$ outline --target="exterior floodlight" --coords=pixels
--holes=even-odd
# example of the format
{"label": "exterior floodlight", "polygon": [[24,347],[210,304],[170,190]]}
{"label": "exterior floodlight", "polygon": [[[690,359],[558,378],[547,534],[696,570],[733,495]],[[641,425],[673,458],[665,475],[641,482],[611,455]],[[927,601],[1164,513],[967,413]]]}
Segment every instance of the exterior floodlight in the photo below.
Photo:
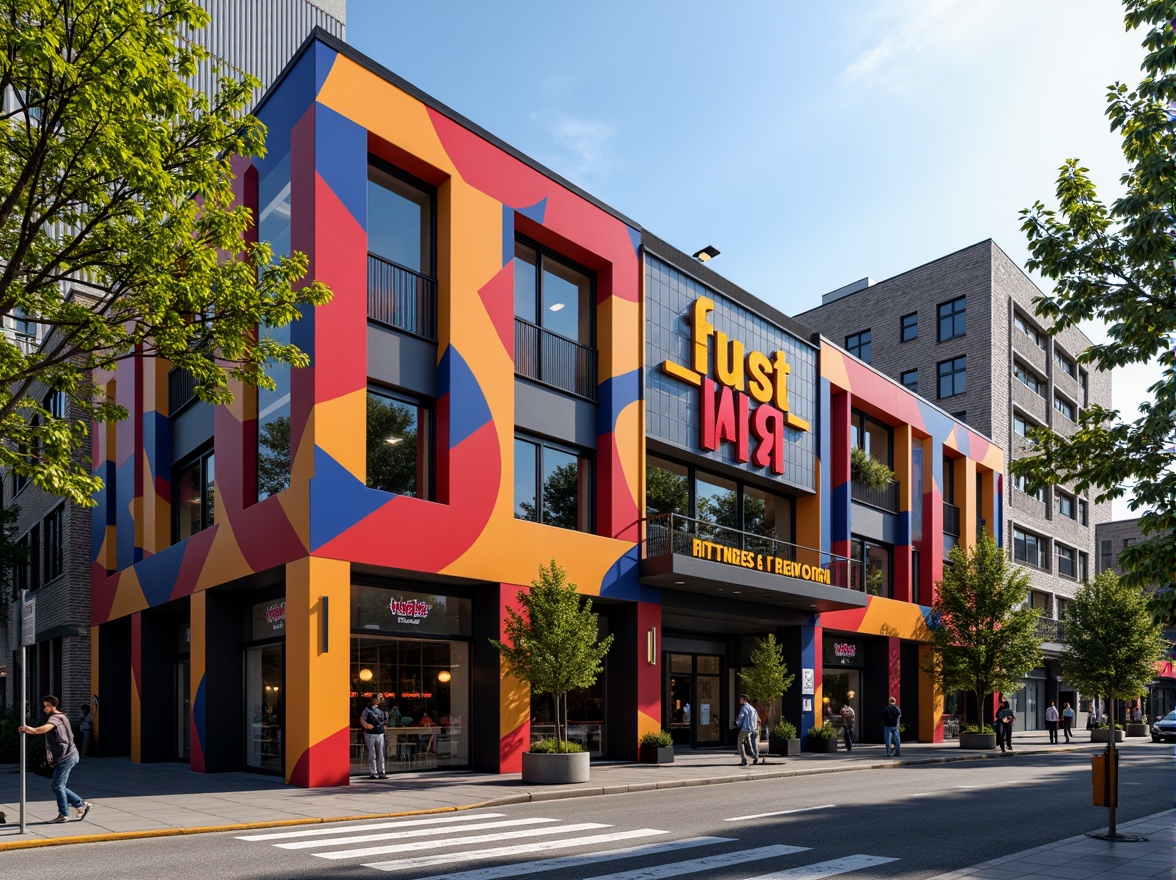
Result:
{"label": "exterior floodlight", "polygon": [[720,254],[719,250],[713,246],[709,245],[704,248],[694,253],[692,256],[699,261],[703,263],[707,262]]}

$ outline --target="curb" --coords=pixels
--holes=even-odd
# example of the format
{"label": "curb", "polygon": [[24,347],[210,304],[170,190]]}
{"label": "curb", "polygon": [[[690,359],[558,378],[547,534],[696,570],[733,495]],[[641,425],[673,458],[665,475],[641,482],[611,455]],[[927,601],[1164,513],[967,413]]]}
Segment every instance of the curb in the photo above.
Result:
{"label": "curb", "polygon": [[[515,794],[470,804],[386,813],[373,813],[347,816],[289,819],[218,825],[170,828],[0,842],[0,852],[68,845],[216,833],[419,816],[566,799],[665,790],[680,788],[868,770],[891,769],[907,766],[942,764],[1001,759],[1002,752],[982,753],[886,760],[849,764],[830,762],[825,766],[788,770],[748,771],[724,776],[584,787]],[[1077,751],[1072,748],[1030,748],[1017,751],[1016,754],[1032,755]]]}

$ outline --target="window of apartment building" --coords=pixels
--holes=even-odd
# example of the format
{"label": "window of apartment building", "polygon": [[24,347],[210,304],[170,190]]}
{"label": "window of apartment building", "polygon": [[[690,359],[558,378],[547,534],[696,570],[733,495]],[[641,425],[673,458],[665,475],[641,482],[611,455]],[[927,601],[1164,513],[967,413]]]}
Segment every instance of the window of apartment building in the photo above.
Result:
{"label": "window of apartment building", "polygon": [[871,330],[867,329],[846,337],[846,348],[851,354],[868,363],[871,361]]}
{"label": "window of apartment building", "polygon": [[1045,337],[1043,332],[1041,331],[1025,317],[1019,313],[1014,312],[1014,324],[1015,328],[1025,334],[1036,345],[1040,348],[1044,349],[1045,345]]}
{"label": "window of apartment building", "polygon": [[16,541],[17,550],[26,557],[24,561],[13,566],[12,571],[13,589],[18,596],[21,591],[30,589],[30,572],[31,556],[28,533]]}
{"label": "window of apartment building", "polygon": [[45,573],[46,581],[50,581],[60,576],[64,571],[64,505],[60,505],[44,520],[45,558]]}
{"label": "window of apartment building", "polygon": [[1064,416],[1071,422],[1076,422],[1076,408],[1074,404],[1062,397],[1055,394],[1054,399],[1054,408]]}
{"label": "window of apartment building", "polygon": [[1045,501],[1045,491],[1043,486],[1034,484],[1024,475],[1019,475],[1014,478],[1014,485],[1016,489],[1029,496],[1041,502]]}
{"label": "window of apartment building", "polygon": [[1083,499],[1078,499],[1078,519],[1080,524],[1084,526],[1089,526],[1088,502]]}
{"label": "window of apartment building", "polygon": [[888,598],[892,596],[892,576],[891,565],[892,551],[889,546],[855,536],[851,540],[851,556],[855,563],[851,575],[851,588],[862,590],[869,595],[884,597]]}
{"label": "window of apartment building", "polygon": [[593,294],[594,280],[590,272],[530,242],[519,240],[515,244],[514,284],[516,328],[515,343],[515,368],[518,375],[591,399],[595,399],[594,304]]}
{"label": "window of apartment building", "polygon": [[379,388],[368,388],[366,411],[367,486],[396,494],[425,499],[431,498],[431,461],[430,408],[423,401],[408,395]]}
{"label": "window of apartment building", "polygon": [[514,478],[515,518],[578,531],[592,531],[592,491],[591,460],[585,452],[528,437],[516,436],[514,452],[515,474]]}
{"label": "window of apartment building", "polygon": [[1085,407],[1089,405],[1088,375],[1087,371],[1083,369],[1079,369],[1079,374],[1078,378],[1081,392],[1081,406]]}
{"label": "window of apartment building", "polygon": [[1112,541],[1108,539],[1100,541],[1100,571],[1108,570],[1112,567],[1114,562],[1112,546]]}
{"label": "window of apartment building", "polygon": [[1056,611],[1056,619],[1060,621],[1064,620],[1066,608],[1070,605],[1071,600],[1060,596],[1055,597]]}
{"label": "window of apartment building", "polygon": [[1081,582],[1085,583],[1089,580],[1088,563],[1088,554],[1079,550],[1078,555],[1078,574],[1077,579]]}
{"label": "window of apartment building", "polygon": [[436,340],[435,221],[435,189],[371,156],[369,160],[367,189],[368,315],[374,320],[429,340]]}
{"label": "window of apartment building", "polygon": [[1057,566],[1057,572],[1059,576],[1074,580],[1078,580],[1077,559],[1077,554],[1075,549],[1059,543],[1055,541],[1055,555]]}
{"label": "window of apartment building", "polygon": [[215,482],[214,453],[212,449],[206,449],[173,469],[175,476],[173,486],[173,543],[179,542],[214,524],[215,498]]}
{"label": "window of apartment building", "polygon": [[938,398],[942,399],[962,394],[966,392],[966,356],[960,356],[949,360],[939,362],[937,366],[938,386]]}
{"label": "window of apartment building", "polygon": [[938,341],[940,342],[963,336],[966,332],[966,297],[962,296],[947,302],[938,305]]}
{"label": "window of apartment building", "polygon": [[1016,379],[1035,393],[1040,396],[1042,392],[1043,383],[1021,363],[1014,361],[1014,375]]}
{"label": "window of apartment building", "polygon": [[946,455],[942,455],[942,471],[943,475],[942,500],[947,503],[955,505],[955,490],[956,486],[955,475],[955,460]]}
{"label": "window of apartment building", "polygon": [[54,419],[66,419],[68,412],[68,398],[65,392],[60,390],[54,390],[47,395],[43,403],[44,407]]}
{"label": "window of apartment building", "polygon": [[1122,538],[1122,548],[1125,549],[1130,546],[1134,545],[1138,540],[1133,537],[1131,538]]}
{"label": "window of apartment building", "polygon": [[1014,527],[1013,531],[1014,547],[1014,560],[1043,570],[1049,570],[1049,560],[1046,539],[1033,533]]}
{"label": "window of apartment building", "polygon": [[33,526],[27,536],[29,578],[28,583],[28,590],[37,590],[42,584],[42,557],[41,530],[39,526]]}
{"label": "window of apartment building", "polygon": [[889,466],[893,465],[892,450],[892,428],[856,410],[851,413],[851,442],[854,447],[863,449],[874,458]]}
{"label": "window of apartment building", "polygon": [[950,413],[951,417],[961,422],[966,422],[967,418],[967,410],[961,410],[961,411]]}
{"label": "window of apartment building", "polygon": [[[266,372],[276,385],[274,389],[257,388],[257,418],[258,461],[257,497],[259,501],[289,487],[291,463],[290,397],[291,389],[291,367],[271,361],[266,364]],[[259,206],[258,239],[271,243],[273,263],[291,254],[291,197],[290,158],[288,153],[268,168],[258,181],[258,202]],[[275,327],[261,325],[258,333],[284,345],[291,342],[291,326]],[[193,527],[202,514],[190,518],[191,509],[179,517],[183,522],[176,533],[182,538],[206,526]]]}
{"label": "window of apartment building", "polygon": [[901,342],[912,341],[918,337],[918,312],[901,316]]}
{"label": "window of apartment building", "polygon": [[1077,519],[1077,511],[1074,497],[1063,491],[1056,489],[1054,491],[1054,507],[1058,515],[1072,519]]}
{"label": "window of apartment building", "polygon": [[918,393],[918,370],[914,369],[902,372],[901,377],[901,383],[909,390],[914,393]]}
{"label": "window of apartment building", "polygon": [[1029,441],[1029,430],[1041,427],[1019,413],[1014,412],[1013,421],[1013,432]]}
{"label": "window of apartment building", "polygon": [[1076,377],[1076,365],[1074,361],[1063,352],[1057,348],[1055,342],[1054,355],[1054,362],[1065,373],[1072,377]]}

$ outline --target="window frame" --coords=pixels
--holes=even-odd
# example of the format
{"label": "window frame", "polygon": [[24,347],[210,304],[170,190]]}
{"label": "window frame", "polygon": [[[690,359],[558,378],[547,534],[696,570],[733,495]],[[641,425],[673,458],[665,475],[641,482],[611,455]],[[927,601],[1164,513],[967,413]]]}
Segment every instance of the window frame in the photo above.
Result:
{"label": "window frame", "polygon": [[1024,386],[1039,396],[1043,396],[1042,388],[1046,383],[1041,379],[1026,366],[1018,360],[1014,360],[1014,365],[1013,369],[1014,377],[1018,381]]}
{"label": "window frame", "polygon": [[[366,408],[368,404],[368,395],[373,395],[397,402],[403,405],[415,407],[417,411],[418,452],[417,469],[417,495],[410,496],[400,493],[391,493],[428,501],[436,500],[435,436],[435,400],[369,381],[366,389],[365,402],[365,486],[376,491],[392,492],[370,484],[370,463],[367,459],[366,446],[368,424],[366,416]],[[422,450],[425,457],[423,480],[421,472],[422,464],[420,458]],[[420,439],[422,419],[424,423],[424,440]]]}
{"label": "window frame", "polygon": [[[961,355],[937,362],[937,399],[948,399],[952,397],[960,396],[967,393],[966,380],[966,355]],[[953,390],[948,394],[943,394],[945,379],[949,379]],[[957,390],[957,376],[962,377],[961,381],[963,386]],[[950,365],[950,372],[945,375],[945,368]]]}
{"label": "window frame", "polygon": [[[172,524],[171,535],[173,546],[215,525],[215,446],[208,443],[172,467]],[[182,508],[179,497],[181,486],[179,476],[194,467],[199,467],[199,481],[201,501],[200,527],[189,535],[180,538],[180,528]],[[213,488],[211,509],[207,508],[208,492],[208,479],[210,460],[213,468]]]}
{"label": "window frame", "polygon": [[367,248],[367,253],[395,266],[434,281],[437,281],[437,259],[438,195],[436,187],[387,161],[378,155],[369,152],[367,159],[368,175],[367,180],[381,187],[380,181],[373,181],[371,177],[371,169],[387,175],[406,185],[411,187],[426,196],[429,204],[428,233],[429,237],[428,248],[422,248],[422,252],[427,251],[427,257],[429,262],[428,271],[420,271],[414,270]]}
{"label": "window frame", "polygon": [[871,363],[872,347],[872,328],[866,328],[845,337],[845,348],[852,355],[866,363]]}
{"label": "window frame", "polygon": [[1032,324],[1028,318],[1014,310],[1014,328],[1018,330],[1028,337],[1036,346],[1043,350],[1045,349],[1045,336],[1044,331]]}
{"label": "window frame", "polygon": [[1024,475],[1014,476],[1013,484],[1016,489],[1027,496],[1035,499],[1040,502],[1045,503],[1045,490],[1044,486],[1038,485],[1031,491],[1029,490],[1030,482]]}
{"label": "window frame", "polygon": [[[537,321],[533,322],[514,313],[514,319],[534,324],[545,332],[582,346],[596,350],[598,333],[596,309],[597,279],[595,271],[556,251],[524,235],[515,233],[514,244],[533,249],[537,253],[535,295],[534,304]],[[547,258],[585,276],[588,281],[587,308],[589,339],[585,341],[566,336],[551,329],[543,322],[543,263]],[[511,260],[518,259],[517,254],[513,254]]]}
{"label": "window frame", "polygon": [[1070,401],[1062,395],[1055,391],[1053,402],[1053,408],[1069,421],[1074,424],[1077,424],[1078,410],[1077,405]]}
{"label": "window frame", "polygon": [[[551,440],[515,429],[513,443],[524,442],[537,446],[538,452],[535,458],[535,470],[534,475],[536,520],[525,520],[517,516],[518,500],[517,494],[513,501],[512,514],[517,520],[588,534],[596,534],[596,464],[594,451]],[[586,481],[588,486],[586,499],[577,498],[578,519],[581,511],[586,522],[578,522],[576,529],[567,529],[561,525],[544,522],[543,479],[543,450],[548,448],[584,460],[588,472]],[[514,455],[514,467],[517,471],[519,465],[518,456]],[[512,454],[515,447],[512,443]]]}
{"label": "window frame", "polygon": [[[1054,555],[1055,569],[1058,576],[1070,580],[1078,581],[1078,561],[1076,548],[1069,546],[1054,539]],[[1066,568],[1070,569],[1067,573]]]}
{"label": "window frame", "polygon": [[65,505],[61,503],[45,517],[44,528],[45,582],[49,582],[64,574],[65,570],[64,559],[64,550],[65,546],[64,533],[65,521],[64,517]]}
{"label": "window frame", "polygon": [[[918,339],[918,311],[901,316],[900,321],[900,343],[904,343]],[[908,331],[911,331],[908,336]]]}
{"label": "window frame", "polygon": [[1053,353],[1054,362],[1068,375],[1072,378],[1077,378],[1077,366],[1075,360],[1070,357],[1057,347],[1055,342]]}
{"label": "window frame", "polygon": [[[1042,559],[1051,559],[1046,543],[1048,539],[1041,535],[1014,525],[1013,530],[1013,558],[1015,562],[1026,565],[1041,571],[1051,572],[1049,565],[1042,565]],[[1031,539],[1036,549],[1037,561],[1031,561],[1028,557],[1028,547]],[[1018,556],[1018,544],[1022,549]]]}
{"label": "window frame", "polygon": [[[1054,512],[1061,516],[1073,520],[1077,521],[1077,501],[1076,497],[1060,489],[1054,489]],[[1068,507],[1069,512],[1063,511],[1063,506]]]}
{"label": "window frame", "polygon": [[[937,342],[943,342],[962,337],[966,335],[966,295],[961,295],[950,300],[937,304]],[[949,323],[951,329],[949,335],[944,335],[944,327],[945,321]],[[949,310],[945,316],[945,309]]]}
{"label": "window frame", "polygon": [[[916,367],[915,369],[904,371],[900,374],[900,382],[907,390],[917,394],[918,392],[918,375],[919,371]],[[913,378],[913,387],[907,380]]]}

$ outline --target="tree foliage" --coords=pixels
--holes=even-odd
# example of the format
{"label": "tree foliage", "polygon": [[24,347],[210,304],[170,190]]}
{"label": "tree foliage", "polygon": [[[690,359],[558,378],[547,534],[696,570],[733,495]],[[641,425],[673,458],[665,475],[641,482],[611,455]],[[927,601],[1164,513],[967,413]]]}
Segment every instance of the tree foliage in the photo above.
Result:
{"label": "tree foliage", "polygon": [[1108,324],[1108,342],[1093,345],[1079,356],[1079,362],[1105,369],[1158,359],[1164,372],[1135,416],[1094,404],[1083,410],[1078,431],[1069,438],[1046,431],[1035,431],[1036,453],[1014,461],[1010,471],[1042,483],[1073,483],[1077,492],[1093,491],[1100,502],[1135,492],[1129,507],[1141,514],[1140,526],[1147,539],[1125,550],[1119,559],[1132,586],[1156,585],[1156,615],[1176,620],[1176,381],[1173,357],[1176,327],[1176,143],[1170,111],[1176,104],[1176,0],[1124,0],[1126,28],[1145,28],[1143,79],[1133,90],[1118,82],[1108,89],[1106,114],[1112,131],[1120,134],[1128,169],[1120,181],[1124,194],[1107,206],[1078,158],[1063,163],[1056,184],[1057,209],[1049,209],[1040,201],[1021,213],[1031,255],[1026,265],[1054,283],[1053,291],[1034,300],[1039,313],[1053,320],[1055,328],[1073,327],[1082,321],[1100,320]]}
{"label": "tree foliage", "polygon": [[751,666],[738,672],[743,689],[753,703],[767,704],[776,699],[780,698],[791,685],[795,676],[789,673],[783,658],[782,648],[777,642],[774,633],[768,633],[766,637],[760,641],[750,655]]}
{"label": "tree foliage", "polygon": [[273,260],[269,244],[245,245],[244,233],[254,220],[247,208],[234,204],[231,158],[263,156],[265,131],[259,120],[245,114],[256,80],[223,78],[211,97],[196,91],[189,81],[206,53],[183,36],[183,29],[205,27],[210,16],[192,0],[163,0],[147,4],[113,0],[8,0],[0,17],[0,91],[14,98],[0,114],[0,312],[29,337],[42,338],[40,347],[0,338],[0,460],[0,467],[31,478],[41,488],[87,505],[100,483],[82,457],[91,420],[55,417],[42,403],[45,388],[64,391],[100,422],[127,416],[91,384],[90,373],[134,356],[163,357],[192,374],[199,398],[216,404],[231,401],[230,379],[271,388],[266,361],[305,366],[308,358],[294,346],[257,333],[257,326],[281,327],[298,318],[302,307],[326,303],[331,293],[316,281],[294,289],[308,269],[304,254]]}
{"label": "tree foliage", "polygon": [[1014,691],[1020,678],[1042,663],[1041,640],[1036,630],[1039,611],[1024,607],[1030,588],[1029,576],[1022,568],[1011,563],[1001,548],[985,532],[971,549],[966,551],[958,545],[952,548],[932,606],[931,636],[932,640],[931,672],[944,692],[960,690],[973,694],[983,722],[984,698],[991,693]]}
{"label": "tree foliage", "polygon": [[534,694],[550,694],[556,698],[557,739],[563,749],[565,723],[561,725],[559,708],[562,704],[566,719],[566,694],[573,689],[589,687],[594,684],[603,670],[603,660],[613,641],[613,635],[599,638],[596,614],[592,612],[592,600],[580,597],[576,585],[567,582],[565,570],[552,559],[547,566],[540,565],[538,578],[532,582],[530,590],[522,590],[516,596],[522,612],[509,607],[504,621],[505,641],[490,640],[500,653],[506,671],[530,685]]}

